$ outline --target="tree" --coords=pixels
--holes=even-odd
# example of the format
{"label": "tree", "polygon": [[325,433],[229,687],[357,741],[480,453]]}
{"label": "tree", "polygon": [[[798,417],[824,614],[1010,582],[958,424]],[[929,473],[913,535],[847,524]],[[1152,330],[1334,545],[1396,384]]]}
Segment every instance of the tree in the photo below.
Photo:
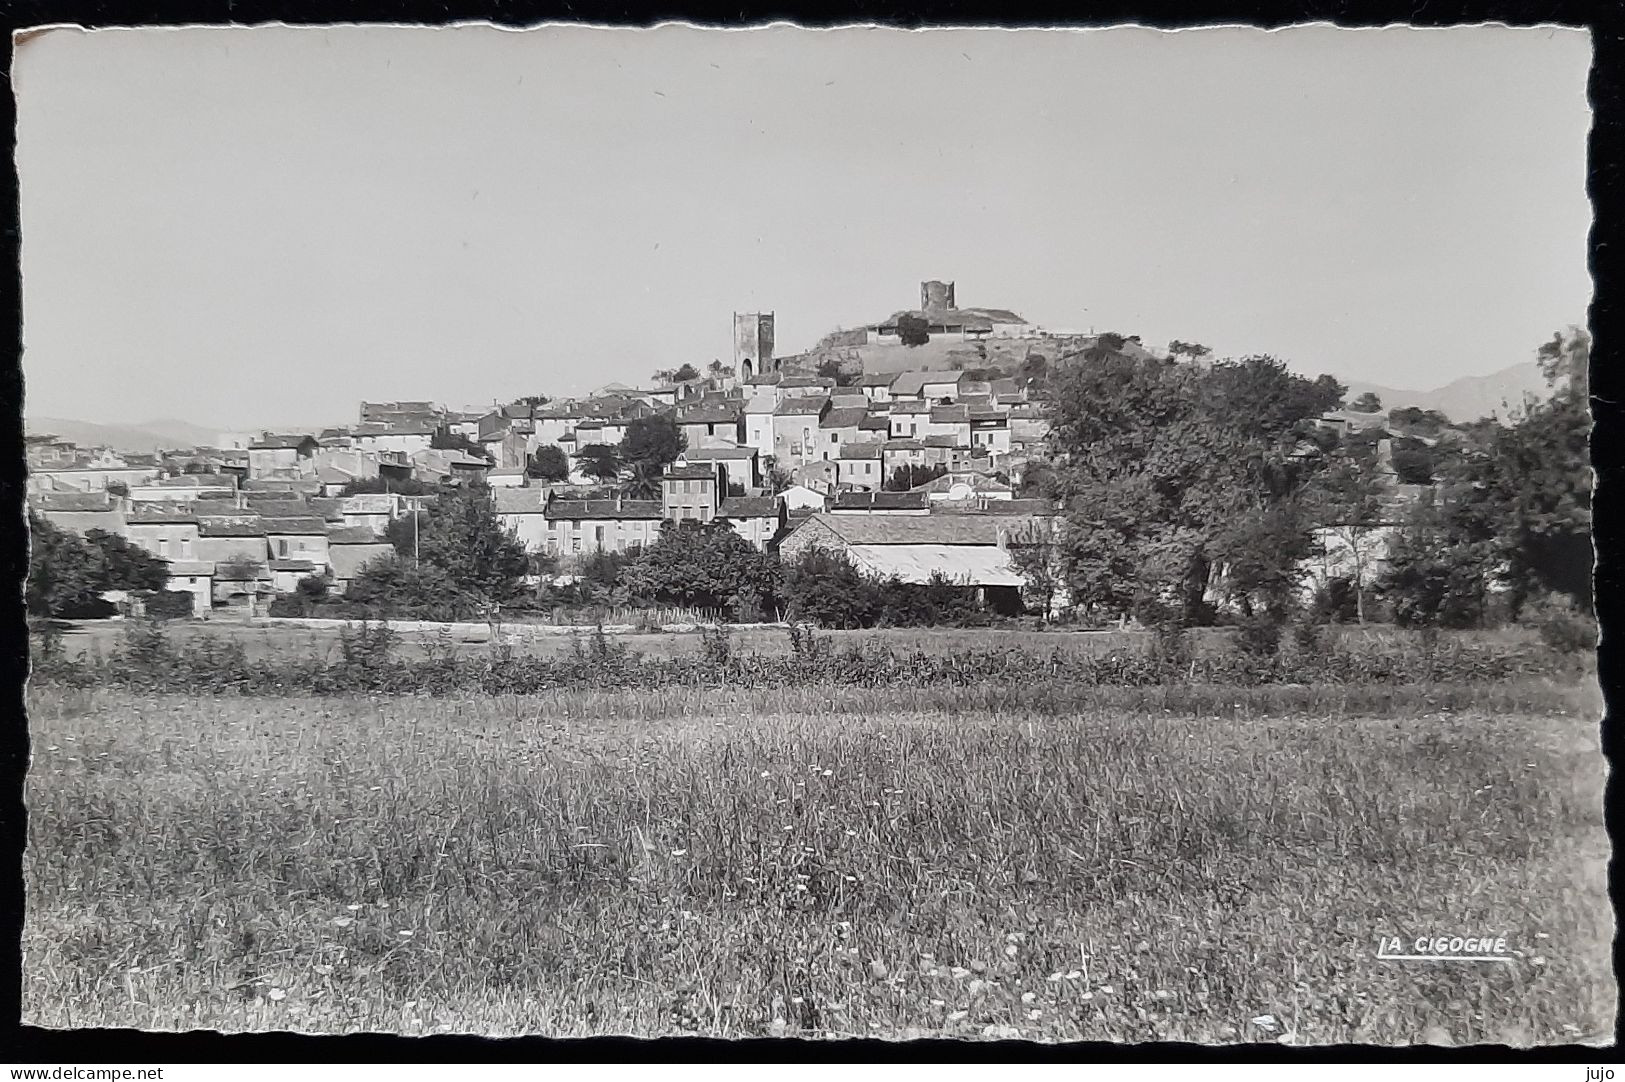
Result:
{"label": "tree", "polygon": [[1326,540],[1322,544],[1326,580],[1343,577],[1343,566],[1354,595],[1357,622],[1364,624],[1366,617],[1365,598],[1376,573],[1376,562],[1384,547],[1382,496],[1385,488],[1374,446],[1351,443],[1342,447],[1316,475],[1306,497],[1316,525],[1324,531]]}
{"label": "tree", "polygon": [[1374,413],[1382,411],[1382,403],[1380,397],[1374,393],[1369,391],[1361,394],[1348,406],[1353,412],[1368,413]]}
{"label": "tree", "polygon": [[372,607],[385,614],[399,613],[452,620],[470,617],[480,610],[479,600],[462,591],[443,567],[430,563],[417,563],[395,556],[384,556],[365,565],[351,582],[347,592],[347,599],[361,605]]}
{"label": "tree", "polygon": [[110,590],[152,594],[164,591],[169,579],[168,563],[116,535],[92,528],[84,537],[60,529],[41,516],[31,513],[29,519],[31,544],[29,574],[25,596],[28,613],[37,617],[100,616],[112,611],[102,595]]}
{"label": "tree", "polygon": [[1396,478],[1401,484],[1427,485],[1432,483],[1435,467],[1440,455],[1439,451],[1417,439],[1400,437],[1392,440],[1391,447],[1392,464]]}
{"label": "tree", "polygon": [[440,491],[440,486],[423,482],[413,478],[393,479],[381,477],[358,479],[345,484],[340,491],[340,495],[345,496],[368,494],[394,493],[409,496],[431,495]]}
{"label": "tree", "polygon": [[1096,336],[1094,340],[1082,353],[1084,360],[1096,363],[1121,356],[1127,340],[1122,335],[1112,332],[1107,332]]}
{"label": "tree", "polygon": [[895,468],[892,474],[888,476],[883,486],[884,491],[906,491],[946,475],[948,471],[946,465],[938,464],[928,466],[905,463]]}
{"label": "tree", "polygon": [[1211,348],[1195,342],[1185,342],[1177,339],[1169,342],[1168,353],[1175,358],[1184,356],[1194,363],[1211,354]]}
{"label": "tree", "polygon": [[1451,422],[1444,414],[1436,410],[1424,410],[1417,407],[1401,407],[1389,411],[1389,424],[1396,432],[1401,430],[1409,434],[1434,437],[1451,427]]}
{"label": "tree", "polygon": [[841,383],[843,375],[841,361],[835,358],[827,358],[819,363],[815,370],[817,375],[821,378],[833,381],[838,387]]}
{"label": "tree", "polygon": [[1032,604],[1038,607],[1046,623],[1053,617],[1056,599],[1062,586],[1062,571],[1055,524],[1045,519],[1035,519],[1017,528],[1008,538],[1007,549],[1013,563],[1026,582],[1025,593]]}
{"label": "tree", "polygon": [[[701,378],[701,372],[692,364],[686,362],[675,369],[662,369],[655,372],[653,378],[657,381],[672,383],[687,382]],[[720,364],[714,361],[714,365]]]}
{"label": "tree", "polygon": [[1528,405],[1510,427],[1498,425],[1477,427],[1479,455],[1467,458],[1481,467],[1473,480],[1489,489],[1506,510],[1497,535],[1503,540],[1507,583],[1514,612],[1532,595],[1543,590],[1567,595],[1588,612],[1592,604],[1591,473],[1589,454],[1590,419],[1588,405],[1590,336],[1584,329],[1572,326],[1536,351],[1550,388],[1548,399]]}
{"label": "tree", "polygon": [[897,326],[899,337],[903,345],[911,347],[921,346],[928,343],[930,337],[929,332],[929,324],[923,317],[910,314],[905,314],[898,317]]}
{"label": "tree", "polygon": [[1024,359],[1019,370],[1019,374],[1028,380],[1041,381],[1047,374],[1049,360],[1045,355],[1038,353],[1029,353]]}
{"label": "tree", "polygon": [[[1293,572],[1293,562],[1308,542],[1279,546],[1279,533],[1298,521],[1280,508],[1296,497],[1312,468],[1291,457],[1301,433],[1319,413],[1325,396],[1313,382],[1292,374],[1273,357],[1250,357],[1203,368],[1107,351],[1091,364],[1069,367],[1053,385],[1049,410],[1057,459],[1049,486],[1066,508],[1062,563],[1074,602],[1160,622],[1173,613],[1185,625],[1207,618],[1207,597],[1215,569],[1246,569],[1229,590],[1264,603]],[[1267,523],[1273,547],[1260,555],[1248,551],[1258,538],[1239,523]],[[1268,574],[1258,559],[1275,560]]]}
{"label": "tree", "polygon": [[518,595],[530,566],[524,545],[500,523],[487,488],[478,485],[460,488],[439,497],[422,523],[418,549],[420,561],[440,567],[458,588],[491,603],[502,604]]}
{"label": "tree", "polygon": [[776,560],[757,549],[737,533],[726,519],[717,519],[705,523],[665,521],[658,538],[621,577],[634,595],[663,603],[755,613],[773,605],[777,591]]}
{"label": "tree", "polygon": [[618,446],[610,444],[591,444],[579,449],[577,455],[582,473],[591,478],[605,484],[611,483],[619,479],[622,466]]}
{"label": "tree", "polygon": [[872,625],[878,616],[875,584],[861,574],[844,553],[812,548],[782,566],[783,595],[790,619],[832,628],[858,628]]}
{"label": "tree", "polygon": [[687,440],[673,414],[658,414],[636,418],[629,422],[619,446],[619,458],[622,466],[651,475],[658,481],[659,474],[687,449]]}
{"label": "tree", "polygon": [[90,529],[85,536],[86,542],[99,553],[104,590],[121,590],[137,592],[156,592],[166,589],[169,577],[168,562],[129,542],[123,537],[97,529]]}
{"label": "tree", "polygon": [[569,463],[567,455],[556,445],[546,444],[541,446],[530,456],[526,466],[526,473],[529,478],[553,482],[565,482],[569,476]]}
{"label": "tree", "polygon": [[99,551],[78,536],[60,529],[39,515],[30,512],[30,563],[25,593],[27,612],[38,617],[65,617],[95,611],[105,606],[102,597],[105,572]]}

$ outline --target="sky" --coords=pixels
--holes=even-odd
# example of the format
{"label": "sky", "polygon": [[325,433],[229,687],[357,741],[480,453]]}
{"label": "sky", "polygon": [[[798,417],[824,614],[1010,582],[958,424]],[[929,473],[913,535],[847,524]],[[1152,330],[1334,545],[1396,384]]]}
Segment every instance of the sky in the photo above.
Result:
{"label": "sky", "polygon": [[50,31],[16,49],[27,415],[114,423],[176,418],[223,430],[353,421],[360,399],[433,399],[455,408],[528,394],[577,395],[607,382],[646,383],[654,370],[732,357],[732,312],[775,311],[780,355],[917,303],[922,279],[954,280],[959,305],[1011,308],[1037,324],[1200,341],[1222,356],[1270,353],[1302,371],[1419,389],[1521,363],[1558,327],[1584,322],[1592,288],[1586,262],[1587,33],[1553,28],[1200,30],[746,30],[366,27]]}

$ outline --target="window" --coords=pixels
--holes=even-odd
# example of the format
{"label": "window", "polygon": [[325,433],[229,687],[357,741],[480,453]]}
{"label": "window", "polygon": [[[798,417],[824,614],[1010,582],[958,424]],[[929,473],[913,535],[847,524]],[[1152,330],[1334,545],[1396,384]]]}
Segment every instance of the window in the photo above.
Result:
{"label": "window", "polygon": [[167,557],[168,553],[168,538],[161,536],[157,538],[157,554],[161,557]]}
{"label": "window", "polygon": [[596,527],[595,534],[597,547],[601,549],[603,547],[605,539],[605,527],[601,525]]}
{"label": "window", "polygon": [[280,557],[286,557],[288,553],[288,544],[286,539],[278,539],[277,545],[278,549],[278,553]]}
{"label": "window", "polygon": [[839,432],[830,432],[830,443],[839,443]]}
{"label": "window", "polygon": [[183,537],[180,542],[181,546],[181,555],[185,558],[190,558],[192,555],[192,540],[188,537]]}
{"label": "window", "polygon": [[573,536],[571,543],[571,553],[579,553],[581,549],[581,542],[579,536]]}

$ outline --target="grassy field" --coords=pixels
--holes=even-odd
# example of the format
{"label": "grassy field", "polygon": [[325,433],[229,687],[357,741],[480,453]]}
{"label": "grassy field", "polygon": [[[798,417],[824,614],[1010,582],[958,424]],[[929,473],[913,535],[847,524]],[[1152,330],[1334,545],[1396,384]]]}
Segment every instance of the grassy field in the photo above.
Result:
{"label": "grassy field", "polygon": [[[1545,1043],[1611,1033],[1614,1007],[1594,687],[1533,681],[1500,687],[1406,688],[1364,697],[1292,687],[1104,689],[1073,716],[982,709],[974,687],[933,694],[831,687],[743,693],[712,689],[436,699],[140,697],[126,691],[33,689],[24,1018],[38,1025],[493,1033],[930,1036],[1207,1041]],[[1379,935],[1504,934],[1519,960],[1492,965],[1379,962]]]}

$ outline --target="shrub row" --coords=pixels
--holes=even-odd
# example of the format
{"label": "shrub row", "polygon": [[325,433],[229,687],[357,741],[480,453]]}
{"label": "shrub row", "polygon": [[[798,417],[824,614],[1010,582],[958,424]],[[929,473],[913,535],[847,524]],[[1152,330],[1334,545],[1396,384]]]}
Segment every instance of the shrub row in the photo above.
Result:
{"label": "shrub row", "polygon": [[877,640],[836,649],[829,637],[792,627],[788,654],[738,654],[726,629],[704,631],[694,655],[647,658],[598,630],[574,639],[572,653],[550,657],[517,656],[509,645],[494,645],[482,656],[402,657],[394,630],[379,624],[359,624],[340,632],[338,658],[295,657],[249,658],[239,642],[204,636],[188,640],[180,650],[157,625],[134,626],[109,656],[68,658],[43,643],[35,658],[34,680],[74,686],[113,685],[149,691],[336,695],[350,693],[425,694],[477,691],[492,694],[526,694],[561,689],[650,689],[675,686],[755,689],[823,684],[873,688],[921,688],[1041,682],[1060,687],[1140,687],[1187,684],[1259,685],[1318,684],[1338,686],[1497,682],[1559,673],[1573,664],[1554,650],[1510,645],[1424,640],[1336,645],[1311,651],[1289,641],[1269,655],[1251,645],[1211,656],[1193,657],[1181,644],[1155,640],[1148,650],[1129,649],[1098,655],[1044,653],[1012,645],[950,654],[900,650]]}

